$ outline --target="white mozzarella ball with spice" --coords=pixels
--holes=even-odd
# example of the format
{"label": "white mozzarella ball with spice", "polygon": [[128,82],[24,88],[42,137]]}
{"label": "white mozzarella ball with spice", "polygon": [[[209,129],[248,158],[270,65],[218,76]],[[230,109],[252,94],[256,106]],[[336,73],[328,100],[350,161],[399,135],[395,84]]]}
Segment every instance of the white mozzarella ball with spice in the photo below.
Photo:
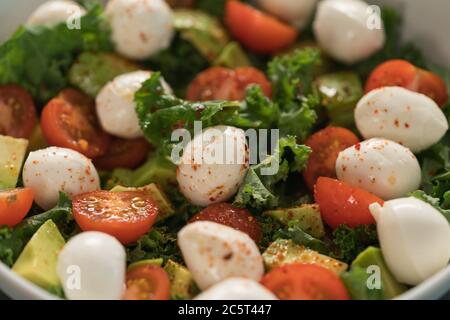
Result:
{"label": "white mozzarella ball with spice", "polygon": [[369,208],[377,223],[377,231],[384,258],[389,268],[398,281],[410,285],[417,285],[430,277],[447,266],[450,258],[450,225],[443,215],[430,204],[412,197],[386,201],[383,206],[377,203],[371,204]]}
{"label": "white mozzarella ball with spice", "polygon": [[34,199],[37,204],[44,209],[49,209],[55,206],[59,198],[59,191],[64,192],[71,196],[100,189],[99,177],[95,168],[90,159],[78,152],[70,149],[55,147],[49,147],[49,148],[38,150],[30,153],[24,164],[23,171],[23,180],[25,187],[31,188],[34,193]]}
{"label": "white mozzarella ball with spice", "polygon": [[185,147],[177,168],[177,180],[181,191],[191,203],[201,206],[206,206],[214,203],[223,202],[232,197],[237,191],[243,181],[249,165],[249,156],[245,133],[242,129],[229,126],[218,126],[208,128],[201,133],[196,135]]}
{"label": "white mozzarella ball with spice", "polygon": [[174,29],[172,12],[168,4],[163,0],[110,0],[105,10],[106,16],[110,24],[112,31],[112,40],[116,47],[118,53],[130,59],[141,60],[148,58],[169,47],[174,34]]}
{"label": "white mozzarella ball with spice", "polygon": [[124,247],[113,237],[107,234],[99,232],[84,232],[72,237],[63,248],[58,257],[57,268],[57,272],[63,287],[66,297],[71,300],[118,300],[122,297],[125,287],[126,259],[126,253]]}
{"label": "white mozzarella ball with spice", "polygon": [[60,0],[56,1],[51,1],[45,2],[41,5],[31,14],[26,23],[27,26],[45,25],[50,26],[63,22],[67,22],[69,25],[86,14],[86,10],[74,1],[69,1]]}
{"label": "white mozzarella ball with spice", "polygon": [[352,64],[367,58],[383,47],[385,40],[384,28],[380,18],[370,8],[368,4],[363,1],[357,0],[323,0],[318,5],[316,15],[313,24],[313,29],[316,39],[323,50],[329,55],[335,59],[346,64]]}
{"label": "white mozzarella ball with spice", "polygon": [[186,225],[178,234],[178,244],[180,248],[185,262],[199,288],[204,290],[230,277],[239,277],[251,279],[258,282],[264,274],[264,269],[262,257],[256,244],[247,234],[227,226],[209,221],[199,221]]}
{"label": "white mozzarella ball with spice", "polygon": [[336,172],[339,180],[349,183],[350,185],[364,189],[386,200],[402,197],[408,193],[417,190],[421,182],[421,169],[417,159],[409,149],[395,142],[386,139],[374,138],[362,142],[350,147],[339,153],[336,163]]}
{"label": "white mozzarella ball with spice", "polygon": [[244,278],[229,278],[213,286],[195,297],[195,300],[278,300],[276,296],[273,293],[256,281]]}
{"label": "white mozzarella ball with spice", "polygon": [[[135,71],[118,76],[104,86],[96,97],[96,109],[99,120],[102,127],[105,131],[112,135],[127,139],[132,139],[142,137],[143,133],[140,127],[138,117],[136,113],[136,105],[134,101],[134,95],[141,87],[143,82],[149,79],[152,73],[148,71]],[[163,86],[167,92],[171,92],[170,87],[162,80]]]}
{"label": "white mozzarella ball with spice", "polygon": [[448,123],[444,114],[437,104],[431,99],[425,95],[408,90],[401,87],[385,87],[368,92],[359,102],[355,110],[355,120],[359,131],[365,139],[376,137],[381,137],[395,141],[409,148],[414,152],[419,152],[430,147],[439,141],[445,134],[448,129]]}
{"label": "white mozzarella ball with spice", "polygon": [[262,9],[285,21],[289,23],[295,27],[300,29],[304,27],[309,21],[314,10],[318,0],[259,0],[258,2]]}

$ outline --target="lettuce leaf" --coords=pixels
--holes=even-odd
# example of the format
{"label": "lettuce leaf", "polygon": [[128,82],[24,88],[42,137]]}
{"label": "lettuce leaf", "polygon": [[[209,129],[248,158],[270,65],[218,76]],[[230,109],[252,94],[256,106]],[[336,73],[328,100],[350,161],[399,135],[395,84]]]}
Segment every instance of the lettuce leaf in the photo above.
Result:
{"label": "lettuce leaf", "polygon": [[109,32],[101,16],[103,8],[99,5],[91,5],[87,14],[81,18],[81,28],[69,30],[65,22],[52,26],[20,27],[11,38],[0,47],[0,84],[20,84],[31,93],[38,103],[42,104],[52,98],[62,89],[68,85],[67,72],[78,54],[83,51],[111,50],[112,46],[109,39]]}
{"label": "lettuce leaf", "polygon": [[[234,205],[262,210],[276,207],[279,203],[281,194],[277,191],[283,190],[283,188],[278,188],[280,182],[285,182],[288,178],[290,173],[301,171],[306,166],[311,150],[309,147],[297,144],[295,136],[287,136],[279,139],[277,148],[273,154],[257,164],[250,167],[238,192],[234,200]],[[267,169],[272,167],[279,168],[274,174],[264,174]]]}
{"label": "lettuce leaf", "polygon": [[450,197],[448,191],[446,194],[444,198],[445,200],[441,204],[441,200],[425,193],[423,190],[418,190],[411,193],[410,192],[410,196],[412,196],[429,204],[439,211],[448,221],[450,224],[450,210],[448,205],[450,204]]}

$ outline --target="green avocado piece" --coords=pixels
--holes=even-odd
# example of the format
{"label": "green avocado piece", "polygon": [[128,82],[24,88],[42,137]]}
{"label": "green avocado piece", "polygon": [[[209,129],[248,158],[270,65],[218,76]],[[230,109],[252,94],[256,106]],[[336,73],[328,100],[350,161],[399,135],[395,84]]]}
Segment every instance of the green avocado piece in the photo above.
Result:
{"label": "green avocado piece", "polygon": [[152,266],[161,267],[163,263],[163,259],[161,258],[157,258],[155,259],[149,259],[138,261],[133,263],[128,266],[128,271],[137,267],[148,265]]}
{"label": "green avocado piece", "polygon": [[230,42],[223,50],[218,58],[212,63],[215,65],[233,69],[241,67],[251,66],[251,62],[242,48],[237,42]]}
{"label": "green avocado piece", "polygon": [[138,70],[138,66],[114,54],[108,53],[101,53],[85,52],[80,54],[75,63],[74,63],[69,71],[69,80],[71,84],[81,89],[90,96],[94,97],[98,94],[102,87],[119,75]]}
{"label": "green avocado piece", "polygon": [[15,188],[17,183],[20,172],[27,150],[28,144],[28,140],[22,139],[6,136],[0,135],[0,189],[4,189]]}
{"label": "green avocado piece", "polygon": [[408,289],[407,287],[397,281],[388,268],[384,260],[381,249],[373,247],[368,247],[367,249],[360,253],[352,263],[351,266],[351,271],[355,268],[361,268],[365,271],[370,275],[368,267],[375,266],[379,267],[381,280],[381,287],[383,294],[384,299],[391,299],[399,295]]}
{"label": "green avocado piece", "polygon": [[158,221],[160,221],[174,214],[175,211],[170,201],[161,188],[153,183],[146,186],[136,188],[134,187],[115,186],[114,188],[109,191],[113,192],[136,191],[143,191],[149,194],[158,206],[159,210]]}
{"label": "green avocado piece", "polygon": [[322,105],[326,110],[330,119],[330,123],[334,125],[348,127],[352,127],[354,123],[354,109],[357,103],[363,95],[363,90],[361,81],[356,73],[352,72],[339,72],[337,73],[331,73],[320,76],[315,80],[315,84],[320,96]]}
{"label": "green avocado piece", "polygon": [[295,221],[302,230],[311,235],[317,238],[322,238],[325,234],[324,228],[320,213],[319,206],[316,204],[304,204],[300,206],[292,208],[283,208],[264,212],[264,214],[270,216],[275,219],[286,225],[291,221]]}
{"label": "green avocado piece", "polygon": [[51,292],[59,292],[62,290],[59,278],[56,270],[58,254],[63,247],[65,242],[56,225],[52,220],[48,220],[35,233],[25,247],[12,268],[13,271],[37,285]]}
{"label": "green avocado piece", "polygon": [[171,285],[171,300],[188,300],[192,298],[199,293],[199,289],[195,283],[191,273],[187,268],[171,260],[168,260],[164,268],[168,275]]}
{"label": "green avocado piece", "polygon": [[296,263],[313,264],[317,264],[338,274],[348,269],[347,268],[347,264],[345,263],[305,247],[306,246],[295,244],[292,240],[278,239],[271,244],[262,255],[265,267],[268,270],[287,264]]}
{"label": "green avocado piece", "polygon": [[178,9],[174,11],[174,27],[179,33],[182,39],[189,42],[210,62],[216,60],[229,41],[229,37],[225,29],[218,19],[199,10],[185,9]]}

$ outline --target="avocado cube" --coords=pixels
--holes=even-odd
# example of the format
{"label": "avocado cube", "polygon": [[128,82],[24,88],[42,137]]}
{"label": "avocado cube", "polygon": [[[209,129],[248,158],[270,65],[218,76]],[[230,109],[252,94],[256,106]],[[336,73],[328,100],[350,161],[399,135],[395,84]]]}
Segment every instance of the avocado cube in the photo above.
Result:
{"label": "avocado cube", "polygon": [[354,109],[357,103],[363,95],[363,90],[361,82],[357,74],[353,72],[337,72],[320,76],[315,80],[315,84],[320,96],[322,105],[326,110],[330,119],[331,124],[346,127],[352,127],[354,123]]}
{"label": "avocado cube", "polygon": [[25,247],[12,268],[13,271],[42,288],[51,292],[60,292],[61,286],[56,268],[58,255],[65,243],[64,239],[55,224],[52,220],[48,220],[37,230]]}
{"label": "avocado cube", "polygon": [[170,281],[171,287],[170,291],[172,300],[188,300],[192,298],[199,293],[199,289],[195,283],[191,273],[187,268],[171,260],[168,260],[164,268],[168,275]]}
{"label": "avocado cube", "polygon": [[282,223],[287,225],[290,221],[295,221],[302,230],[311,235],[317,238],[322,238],[325,234],[324,228],[320,213],[319,206],[316,204],[305,204],[298,207],[291,208],[287,208],[272,210],[264,212],[264,214],[270,216],[276,220]]}
{"label": "avocado cube", "polygon": [[0,189],[4,189],[15,188],[17,183],[20,172],[27,150],[28,144],[28,140],[22,139],[6,136],[0,135]]}
{"label": "avocado cube", "polygon": [[241,67],[251,66],[251,63],[245,52],[240,45],[236,42],[230,42],[222,51],[218,58],[212,63],[215,65],[233,69]]}
{"label": "avocado cube", "polygon": [[114,54],[98,52],[99,53],[87,52],[83,52],[77,59],[69,71],[69,80],[71,84],[79,88],[92,97],[96,96],[105,84],[122,74],[138,70],[138,66]]}
{"label": "avocado cube", "polygon": [[266,269],[270,270],[277,267],[287,264],[295,263],[314,264],[321,266],[334,272],[338,275],[347,269],[347,264],[340,261],[319,253],[304,246],[295,244],[292,240],[276,239],[266,250],[263,254],[263,259]]}

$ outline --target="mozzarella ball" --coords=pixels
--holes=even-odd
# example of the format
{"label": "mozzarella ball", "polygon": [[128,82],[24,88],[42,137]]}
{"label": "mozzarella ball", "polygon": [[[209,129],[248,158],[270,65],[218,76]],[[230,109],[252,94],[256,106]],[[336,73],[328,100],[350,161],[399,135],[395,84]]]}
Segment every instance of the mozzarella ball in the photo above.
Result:
{"label": "mozzarella ball", "polygon": [[[383,47],[385,40],[384,28],[380,19],[375,16],[371,12],[368,4],[359,0],[324,0],[319,3],[316,15],[313,24],[313,30],[316,38],[320,46],[328,55],[341,62],[351,64],[362,60],[368,57]],[[371,19],[378,19],[380,28],[369,28]]]}
{"label": "mozzarella ball", "polygon": [[45,2],[36,9],[31,15],[28,19],[26,23],[27,26],[44,25],[51,26],[62,22],[66,22],[74,21],[78,18],[86,14],[86,10],[75,2],[73,1],[57,0],[59,1],[51,1]]}
{"label": "mozzarella ball", "polygon": [[[134,101],[134,95],[141,87],[143,83],[151,77],[151,72],[147,71],[135,71],[118,76],[104,86],[96,97],[96,109],[99,120],[102,127],[106,132],[119,137],[127,139],[132,139],[142,137],[143,133],[140,127],[138,117],[136,113],[136,105]],[[171,92],[170,86],[162,79],[162,84],[166,92]]]}
{"label": "mozzarella ball", "polygon": [[291,24],[295,27],[300,29],[304,27],[309,21],[314,10],[316,4],[318,0],[262,0],[257,1],[261,7],[266,11]]}
{"label": "mozzarella ball", "polygon": [[389,268],[398,281],[410,285],[416,285],[420,283],[447,266],[450,258],[450,226],[448,222],[440,212],[429,204],[413,197],[390,200],[382,206],[377,203],[371,204],[369,208],[377,223],[377,230],[383,255]]}
{"label": "mozzarella ball", "polygon": [[105,11],[106,16],[110,23],[112,31],[112,39],[115,44],[117,52],[130,59],[141,60],[148,58],[169,47],[174,34],[174,29],[172,12],[167,3],[163,0],[110,0]]}
{"label": "mozzarella ball", "polygon": [[186,225],[178,234],[178,243],[182,253],[185,262],[199,288],[204,290],[230,277],[241,277],[259,281],[264,273],[264,269],[262,257],[256,244],[247,234],[224,225],[207,221],[199,221]]}
{"label": "mozzarella ball", "polygon": [[23,171],[23,178],[24,186],[32,189],[34,193],[34,199],[37,204],[44,209],[47,210],[55,206],[59,198],[59,191],[66,192],[69,196],[74,196],[83,193],[100,189],[99,177],[95,168],[90,159],[78,152],[70,149],[55,147],[49,147],[49,148],[38,150],[30,153],[24,164]]}
{"label": "mozzarella ball", "polygon": [[190,202],[196,205],[203,206],[207,206],[211,204],[226,201],[236,193],[242,183],[249,165],[249,159],[245,133],[242,129],[229,126],[218,126],[208,128],[201,133],[196,135],[187,145],[177,167],[177,180],[181,191]]}
{"label": "mozzarella ball", "polygon": [[355,110],[355,119],[358,129],[364,138],[381,137],[395,141],[407,147],[414,152],[419,152],[430,147],[439,141],[445,134],[448,129],[448,123],[444,114],[437,104],[427,96],[399,87],[383,87],[385,88],[376,89],[368,93],[359,101]]}
{"label": "mozzarella ball", "polygon": [[421,182],[421,168],[414,154],[407,148],[395,142],[385,139],[374,138],[362,142],[350,147],[339,153],[336,163],[336,172],[339,180],[349,183],[350,185],[364,189],[386,200],[397,198],[404,196],[408,193],[417,190]]}
{"label": "mozzarella ball", "polygon": [[126,253],[124,247],[113,237],[107,234],[99,232],[84,232],[70,239],[64,247],[58,257],[57,268],[57,272],[63,287],[66,297],[71,300],[117,300],[121,299],[125,286],[126,260]]}
{"label": "mozzarella ball", "polygon": [[276,296],[270,291],[259,283],[249,279],[241,278],[228,278],[215,285],[198,295],[194,300],[278,300]]}

